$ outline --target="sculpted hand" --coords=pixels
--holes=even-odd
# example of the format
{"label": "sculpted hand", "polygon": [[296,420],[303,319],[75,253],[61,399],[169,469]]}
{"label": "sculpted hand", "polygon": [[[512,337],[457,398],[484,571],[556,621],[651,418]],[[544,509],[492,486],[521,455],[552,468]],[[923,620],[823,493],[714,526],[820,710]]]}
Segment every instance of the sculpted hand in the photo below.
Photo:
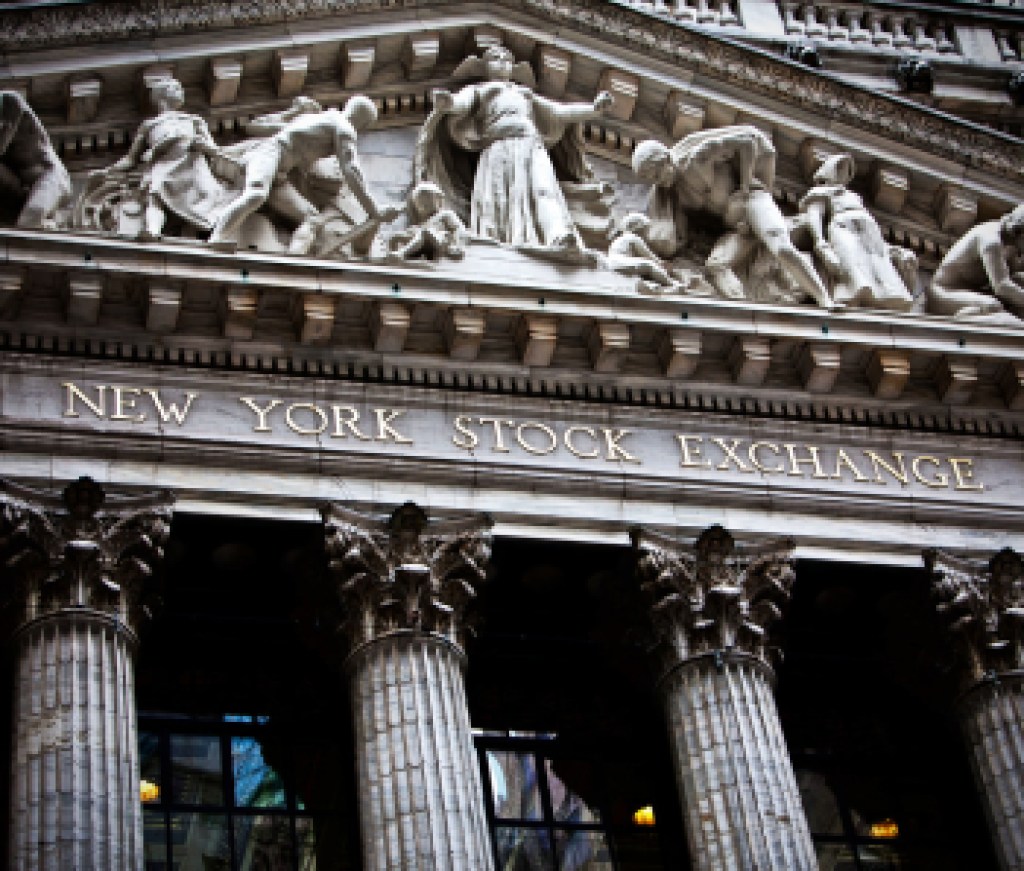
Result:
{"label": "sculpted hand", "polygon": [[614,97],[607,91],[601,91],[595,98],[593,104],[595,111],[602,113],[610,109],[614,102]]}
{"label": "sculpted hand", "polygon": [[443,89],[435,89],[432,93],[432,99],[435,110],[444,113],[452,111],[454,104],[454,98],[451,92]]}

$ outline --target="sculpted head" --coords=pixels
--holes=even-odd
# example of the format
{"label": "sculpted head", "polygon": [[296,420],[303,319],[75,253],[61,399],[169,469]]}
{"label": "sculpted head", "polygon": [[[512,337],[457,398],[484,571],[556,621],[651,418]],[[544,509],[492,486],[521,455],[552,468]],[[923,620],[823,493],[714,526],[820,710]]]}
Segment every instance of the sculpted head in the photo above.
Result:
{"label": "sculpted head", "polygon": [[855,165],[852,155],[845,153],[841,153],[826,158],[813,176],[813,183],[824,185],[828,184],[846,186],[851,182],[855,174]]}
{"label": "sculpted head", "polygon": [[444,205],[444,195],[440,187],[432,182],[419,182],[409,194],[409,204],[412,217],[417,221],[421,221],[437,213]]}
{"label": "sculpted head", "polygon": [[485,50],[482,58],[486,66],[488,79],[493,80],[509,81],[516,63],[514,56],[509,49],[499,45],[492,45]]}
{"label": "sculpted head", "polygon": [[1024,241],[1024,204],[1021,204],[1005,215],[1000,220],[1000,229],[1003,239],[1015,245],[1021,245]]}
{"label": "sculpted head", "polygon": [[661,143],[654,140],[645,140],[637,145],[632,156],[632,164],[634,172],[642,181],[662,186],[670,186],[674,180],[674,170],[669,149]]}
{"label": "sculpted head", "polygon": [[349,122],[358,130],[364,129],[375,122],[378,114],[376,106],[370,98],[362,95],[354,95],[344,105],[343,113]]}
{"label": "sculpted head", "polygon": [[184,102],[184,91],[181,82],[172,77],[157,79],[150,87],[151,99],[154,105],[161,111],[180,108]]}
{"label": "sculpted head", "polygon": [[627,232],[635,233],[642,236],[649,227],[651,223],[649,218],[642,213],[636,212],[632,212],[624,216],[621,222],[622,229]]}

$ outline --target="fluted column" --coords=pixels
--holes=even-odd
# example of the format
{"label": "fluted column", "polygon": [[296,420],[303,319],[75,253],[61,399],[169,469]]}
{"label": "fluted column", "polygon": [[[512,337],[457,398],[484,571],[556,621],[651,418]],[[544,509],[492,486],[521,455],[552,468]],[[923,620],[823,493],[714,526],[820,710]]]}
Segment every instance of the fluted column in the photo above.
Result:
{"label": "fluted column", "polygon": [[957,712],[978,787],[981,793],[1001,868],[1005,871],[1024,871],[1024,643],[1024,562],[1019,554],[1007,548],[996,555],[989,563],[975,563],[937,551],[926,552],[925,557],[937,609],[955,643],[958,654],[963,693],[958,701]]}
{"label": "fluted column", "polygon": [[342,604],[342,626],[349,648],[346,666],[351,684],[364,867],[368,871],[402,871],[429,868],[438,871],[485,871],[494,868],[479,771],[474,748],[464,686],[466,616],[490,553],[489,520],[481,517],[454,523],[429,523],[420,508],[406,503],[383,523],[333,505],[323,510],[331,572]]}
{"label": "fluted column", "polygon": [[817,869],[817,862],[772,691],[774,675],[769,662],[769,631],[787,600],[792,583],[791,542],[776,542],[757,548],[739,549],[727,531],[716,526],[704,531],[693,548],[647,530],[633,530],[641,586],[650,604],[651,623],[660,664],[659,687],[665,709],[693,868],[709,871],[756,871]]}
{"label": "fluted column", "polygon": [[10,867],[13,871],[106,871],[113,868],[141,871],[143,864],[133,658],[139,623],[144,611],[142,585],[162,556],[162,545],[169,532],[170,496],[127,500],[104,509],[105,493],[94,481],[84,478],[70,484],[59,499],[4,483],[0,492],[0,558],[3,607],[1,614],[13,648],[13,720],[11,776]]}

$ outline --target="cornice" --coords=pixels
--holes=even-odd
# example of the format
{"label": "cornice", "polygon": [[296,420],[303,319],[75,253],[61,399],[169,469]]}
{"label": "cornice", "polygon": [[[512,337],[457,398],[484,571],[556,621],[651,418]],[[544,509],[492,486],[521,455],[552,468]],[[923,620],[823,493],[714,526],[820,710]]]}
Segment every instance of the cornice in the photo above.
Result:
{"label": "cornice", "polygon": [[[524,13],[547,24],[544,29],[556,34],[564,28],[612,42],[655,59],[691,69],[749,92],[817,113],[823,119],[870,131],[906,145],[1017,181],[1024,179],[1024,142],[896,97],[876,94],[821,71],[810,70],[765,51],[621,3],[604,0],[574,0],[570,4],[549,0],[497,0],[480,12],[481,20],[493,20],[501,11],[516,17]],[[0,47],[8,53],[76,44],[149,39],[200,32],[297,23],[331,17],[383,12],[407,15],[414,19],[455,10],[465,16],[468,7],[453,0],[408,0],[402,3],[374,0],[281,0],[273,3],[237,2],[200,3],[195,0],[145,0],[139,4],[105,3],[4,11],[0,33]]]}
{"label": "cornice", "polygon": [[[854,309],[828,314],[812,306],[781,306],[682,296],[649,297],[600,286],[588,272],[586,285],[517,284],[487,276],[239,253],[232,255],[180,244],[141,243],[60,232],[1,230],[0,241],[6,279],[0,335],[3,351],[61,359],[104,359],[117,366],[159,366],[282,375],[637,406],[673,408],[747,416],[1014,438],[1019,435],[1024,394],[1024,330],[977,325],[926,315],[897,315]],[[468,316],[476,351],[459,342],[457,313]],[[310,321],[328,317],[330,329],[308,330]]]}

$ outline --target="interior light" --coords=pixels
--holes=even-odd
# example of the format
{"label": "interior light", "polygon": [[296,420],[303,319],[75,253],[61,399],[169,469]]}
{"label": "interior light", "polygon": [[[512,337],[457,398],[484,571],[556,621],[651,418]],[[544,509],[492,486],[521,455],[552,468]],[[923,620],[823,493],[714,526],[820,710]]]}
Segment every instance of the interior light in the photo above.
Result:
{"label": "interior light", "polygon": [[655,825],[655,819],[653,806],[649,805],[637,810],[633,816],[633,821],[636,825],[643,826],[651,826]]}
{"label": "interior light", "polygon": [[898,837],[899,831],[897,823],[891,819],[885,819],[883,821],[871,824],[870,829],[871,837],[882,839],[892,839]]}
{"label": "interior light", "polygon": [[140,796],[142,803],[158,802],[160,795],[160,790],[159,785],[143,778],[140,782]]}

